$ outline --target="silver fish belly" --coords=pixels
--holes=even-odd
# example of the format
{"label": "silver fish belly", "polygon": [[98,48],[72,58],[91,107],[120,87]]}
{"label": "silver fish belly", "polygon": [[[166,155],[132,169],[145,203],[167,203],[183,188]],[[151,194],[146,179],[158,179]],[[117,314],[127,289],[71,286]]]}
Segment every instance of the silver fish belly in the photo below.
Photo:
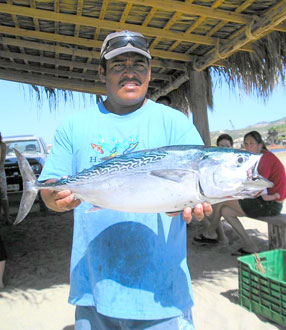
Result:
{"label": "silver fish belly", "polygon": [[75,197],[99,208],[106,208],[126,212],[148,213],[169,212],[181,211],[188,206],[192,207],[198,203],[205,201],[214,204],[225,200],[246,198],[252,197],[273,184],[257,174],[257,165],[261,156],[240,150],[211,147],[185,145],[181,146],[171,146],[139,151],[116,157],[85,170],[76,175],[65,178],[52,183],[41,183],[37,181],[25,157],[15,150],[23,179],[24,191],[15,224],[21,222],[28,213],[36,197],[38,190],[43,189],[50,189],[59,191],[68,189],[72,191]]}

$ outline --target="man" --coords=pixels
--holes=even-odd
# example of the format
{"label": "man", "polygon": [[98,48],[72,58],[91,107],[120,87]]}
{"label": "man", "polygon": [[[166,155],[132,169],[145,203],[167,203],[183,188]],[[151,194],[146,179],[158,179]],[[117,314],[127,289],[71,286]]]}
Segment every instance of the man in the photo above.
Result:
{"label": "man", "polygon": [[[181,214],[176,214],[171,218],[164,214],[138,214],[119,212],[111,210],[101,210],[93,213],[87,212],[92,206],[87,203],[75,200],[70,191],[54,192],[42,190],[42,196],[48,207],[59,212],[74,209],[74,233],[71,266],[71,285],[69,302],[76,305],[76,318],[75,329],[180,329],[184,323],[187,329],[193,329],[191,310],[193,303],[191,284],[186,258],[186,227]],[[75,114],[56,131],[53,147],[40,179],[44,180],[57,179],[80,171],[102,161],[101,158],[119,155],[136,150],[179,144],[203,144],[196,129],[183,114],[165,106],[145,99],[151,75],[150,56],[146,39],[140,33],[126,31],[109,34],[103,43],[100,56],[99,77],[106,85],[107,99],[92,109]],[[211,205],[197,205],[194,211],[197,218],[203,218],[204,214],[211,212]],[[183,215],[186,222],[191,221],[192,209],[186,208]]]}

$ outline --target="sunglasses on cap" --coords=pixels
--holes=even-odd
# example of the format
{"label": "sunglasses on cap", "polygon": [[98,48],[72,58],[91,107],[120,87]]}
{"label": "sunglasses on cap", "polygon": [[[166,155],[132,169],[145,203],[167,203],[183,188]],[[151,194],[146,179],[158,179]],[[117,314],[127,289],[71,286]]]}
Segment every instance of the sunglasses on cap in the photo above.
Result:
{"label": "sunglasses on cap", "polygon": [[146,39],[144,37],[135,35],[127,35],[125,36],[119,36],[111,39],[107,42],[105,47],[101,54],[101,58],[103,58],[106,54],[115,49],[121,48],[126,46],[130,44],[134,47],[138,48],[144,51],[148,52],[148,43]]}

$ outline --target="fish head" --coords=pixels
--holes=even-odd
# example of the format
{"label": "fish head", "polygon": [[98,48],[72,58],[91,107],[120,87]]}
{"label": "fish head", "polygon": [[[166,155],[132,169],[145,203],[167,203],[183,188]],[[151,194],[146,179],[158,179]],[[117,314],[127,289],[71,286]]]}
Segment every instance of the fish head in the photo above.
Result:
{"label": "fish head", "polygon": [[201,158],[198,166],[199,176],[199,181],[200,193],[205,199],[209,198],[216,199],[239,199],[255,197],[256,196],[265,189],[273,186],[273,183],[259,175],[257,169],[261,156],[249,152],[236,149],[222,148],[210,148]]}

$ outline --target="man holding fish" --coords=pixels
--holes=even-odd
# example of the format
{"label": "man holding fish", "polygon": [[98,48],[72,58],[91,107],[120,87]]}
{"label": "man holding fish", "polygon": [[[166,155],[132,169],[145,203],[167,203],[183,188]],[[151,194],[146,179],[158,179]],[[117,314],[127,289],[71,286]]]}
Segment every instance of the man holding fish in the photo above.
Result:
{"label": "man holding fish", "polygon": [[150,55],[145,37],[137,32],[123,31],[109,34],[103,43],[100,56],[99,77],[106,84],[107,98],[91,109],[74,114],[56,130],[52,149],[38,182],[28,162],[22,154],[15,150],[23,180],[23,194],[15,224],[20,223],[28,213],[39,191],[48,207],[60,213],[74,208],[74,226],[70,276],[70,287],[69,303],[76,305],[75,330],[100,329],[194,329],[192,314],[193,296],[186,256],[186,223],[191,222],[192,211],[199,220],[213,211],[211,205],[225,200],[252,197],[272,183],[258,176],[256,169],[260,156],[233,149],[203,147],[201,138],[195,128],[183,114],[164,105],[148,100],[146,96],[151,75]]}
{"label": "man holding fish", "polygon": [[[48,207],[59,212],[74,209],[74,229],[69,302],[76,305],[76,316],[75,329],[182,329],[193,329],[192,313],[193,297],[190,278],[186,258],[186,226],[184,222],[190,222],[193,212],[199,220],[212,211],[209,203],[197,204],[194,209],[189,207],[171,217],[164,213],[130,213],[104,209],[93,212],[91,205],[78,199],[68,190],[59,191],[41,190],[42,197]],[[151,75],[151,59],[146,38],[141,34],[129,31],[122,31],[109,34],[103,43],[100,56],[99,77],[106,85],[107,99],[92,109],[80,112],[72,116],[56,131],[52,149],[41,176],[40,180],[49,182],[57,180],[66,175],[72,175],[100,162],[115,153],[120,155],[128,151],[131,145],[133,151],[160,147],[168,145],[202,145],[201,137],[190,121],[180,112],[147,99],[146,95]],[[100,152],[91,145],[100,146]]]}

